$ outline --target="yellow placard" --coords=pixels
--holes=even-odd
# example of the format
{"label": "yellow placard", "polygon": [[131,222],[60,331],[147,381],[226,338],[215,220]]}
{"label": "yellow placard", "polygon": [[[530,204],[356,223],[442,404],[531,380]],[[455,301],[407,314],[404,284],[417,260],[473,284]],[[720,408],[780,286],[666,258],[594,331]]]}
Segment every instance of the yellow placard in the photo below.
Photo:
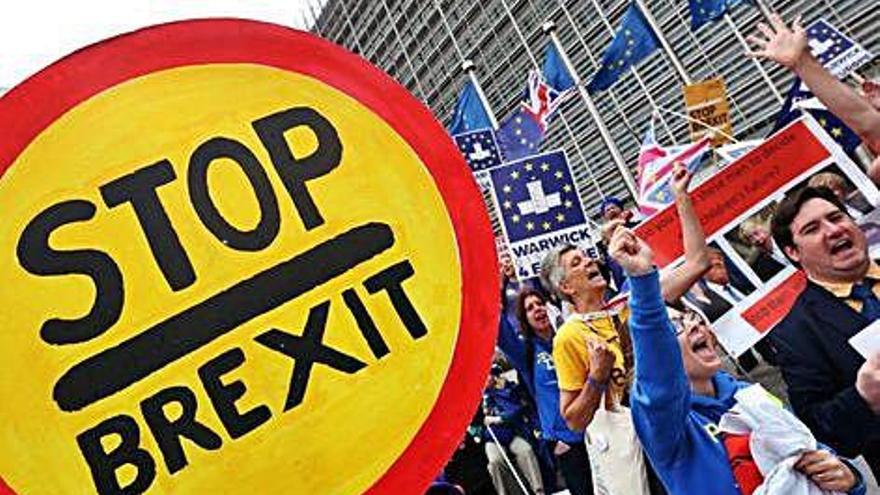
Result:
{"label": "yellow placard", "polygon": [[[720,78],[716,78],[698,82],[694,84],[683,86],[686,111],[691,118],[706,125],[701,125],[695,122],[689,122],[691,139],[695,142],[706,136],[710,136],[712,140],[712,146],[715,147],[729,142],[728,136],[733,136],[733,129],[730,119],[730,111],[724,81]],[[720,134],[716,129],[722,131]]]}

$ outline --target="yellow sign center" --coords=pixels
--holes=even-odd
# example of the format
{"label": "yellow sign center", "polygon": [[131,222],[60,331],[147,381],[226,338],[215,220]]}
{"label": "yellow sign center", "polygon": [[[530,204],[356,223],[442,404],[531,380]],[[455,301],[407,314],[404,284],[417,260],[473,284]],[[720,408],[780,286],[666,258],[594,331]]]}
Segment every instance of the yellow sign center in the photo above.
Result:
{"label": "yellow sign center", "polygon": [[454,231],[439,192],[420,157],[378,115],[348,96],[317,80],[281,70],[248,64],[217,64],[165,70],[120,84],[78,105],[39,134],[0,180],[0,201],[6,225],[0,236],[2,327],[0,342],[2,410],[0,475],[17,493],[81,493],[135,485],[155,492],[358,493],[370,487],[406,448],[434,405],[451,361],[461,313],[461,273]]}

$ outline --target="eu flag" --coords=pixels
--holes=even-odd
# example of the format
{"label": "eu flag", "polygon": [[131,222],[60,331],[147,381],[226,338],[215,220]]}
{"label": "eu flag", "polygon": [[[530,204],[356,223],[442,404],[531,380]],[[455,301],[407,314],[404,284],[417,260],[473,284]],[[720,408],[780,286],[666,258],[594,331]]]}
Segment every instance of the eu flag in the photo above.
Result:
{"label": "eu flag", "polygon": [[795,78],[792,87],[787,96],[782,109],[778,115],[776,125],[770,133],[774,133],[783,127],[801,116],[800,111],[805,111],[810,113],[833,139],[850,155],[861,142],[859,136],[842,122],[839,118],[827,109],[799,78]]}
{"label": "eu flag", "polygon": [[519,105],[517,110],[500,123],[496,138],[504,161],[513,161],[538,152],[544,137],[544,130],[535,115],[528,111],[525,106]]}
{"label": "eu flag", "polygon": [[545,81],[556,91],[560,93],[575,86],[574,80],[564,63],[561,56],[553,43],[548,43],[545,53],[542,73]]}
{"label": "eu flag", "polygon": [[555,151],[512,162],[494,168],[490,171],[491,179],[504,225],[509,241],[513,243],[585,223],[585,218],[569,166],[563,151]]}
{"label": "eu flag", "polygon": [[645,58],[656,50],[659,46],[659,40],[635,2],[632,2],[624,16],[612,42],[604,54],[601,66],[587,88],[590,93],[606,90],[614,84],[625,71]]}
{"label": "eu flag", "polygon": [[689,0],[689,7],[691,15],[691,29],[696,30],[704,24],[714,21],[722,17],[731,8],[743,0]]}
{"label": "eu flag", "polygon": [[454,135],[470,131],[492,127],[489,116],[479,97],[475,86],[472,81],[468,81],[463,88],[456,106],[452,122],[449,129],[450,134]]}

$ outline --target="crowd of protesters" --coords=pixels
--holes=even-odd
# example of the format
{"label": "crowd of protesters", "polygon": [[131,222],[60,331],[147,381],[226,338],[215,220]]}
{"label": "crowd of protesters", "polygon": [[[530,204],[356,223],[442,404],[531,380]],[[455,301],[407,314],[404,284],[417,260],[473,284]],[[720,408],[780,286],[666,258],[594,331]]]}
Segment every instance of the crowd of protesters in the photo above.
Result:
{"label": "crowd of protesters", "polygon": [[[830,172],[819,173],[787,193],[766,218],[752,218],[740,225],[738,234],[755,254],[749,264],[763,281],[787,265],[802,271],[808,281],[790,311],[754,352],[750,349],[738,361],[728,359],[714,337],[712,324],[753,289],[741,285],[719,249],[708,245],[688,193],[691,175],[682,165],[675,165],[670,179],[682,235],[685,262],[662,273],[655,266],[651,248],[632,231],[636,223],[621,201],[610,198],[600,208],[603,241],[595,258],[576,246],[558,246],[545,257],[538,285],[519,284],[510,259],[502,256],[498,353],[476,422],[493,485],[503,495],[513,483],[534,493],[551,493],[562,485],[573,494],[638,495],[642,494],[863,493],[880,477],[880,352],[865,360],[847,340],[880,317],[880,265],[869,257],[865,235],[854,220],[865,213],[847,202],[842,178]],[[775,61],[799,75],[823,103],[855,130],[873,150],[880,151],[880,91],[869,85],[861,95],[829,74],[810,54],[799,20],[789,28],[775,14],[750,40],[757,48],[750,55]],[[787,390],[777,397],[750,379],[744,357],[780,370]],[[880,159],[868,166],[868,176],[880,183]]]}

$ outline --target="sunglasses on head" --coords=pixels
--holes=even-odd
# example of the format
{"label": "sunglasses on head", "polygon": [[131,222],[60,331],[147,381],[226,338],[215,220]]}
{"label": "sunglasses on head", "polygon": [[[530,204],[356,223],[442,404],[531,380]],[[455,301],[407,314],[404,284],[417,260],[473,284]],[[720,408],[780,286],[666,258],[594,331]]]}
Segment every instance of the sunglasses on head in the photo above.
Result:
{"label": "sunglasses on head", "polygon": [[684,332],[702,324],[705,324],[705,321],[701,315],[694,311],[688,310],[677,316],[669,318],[675,330],[675,334],[679,335]]}

